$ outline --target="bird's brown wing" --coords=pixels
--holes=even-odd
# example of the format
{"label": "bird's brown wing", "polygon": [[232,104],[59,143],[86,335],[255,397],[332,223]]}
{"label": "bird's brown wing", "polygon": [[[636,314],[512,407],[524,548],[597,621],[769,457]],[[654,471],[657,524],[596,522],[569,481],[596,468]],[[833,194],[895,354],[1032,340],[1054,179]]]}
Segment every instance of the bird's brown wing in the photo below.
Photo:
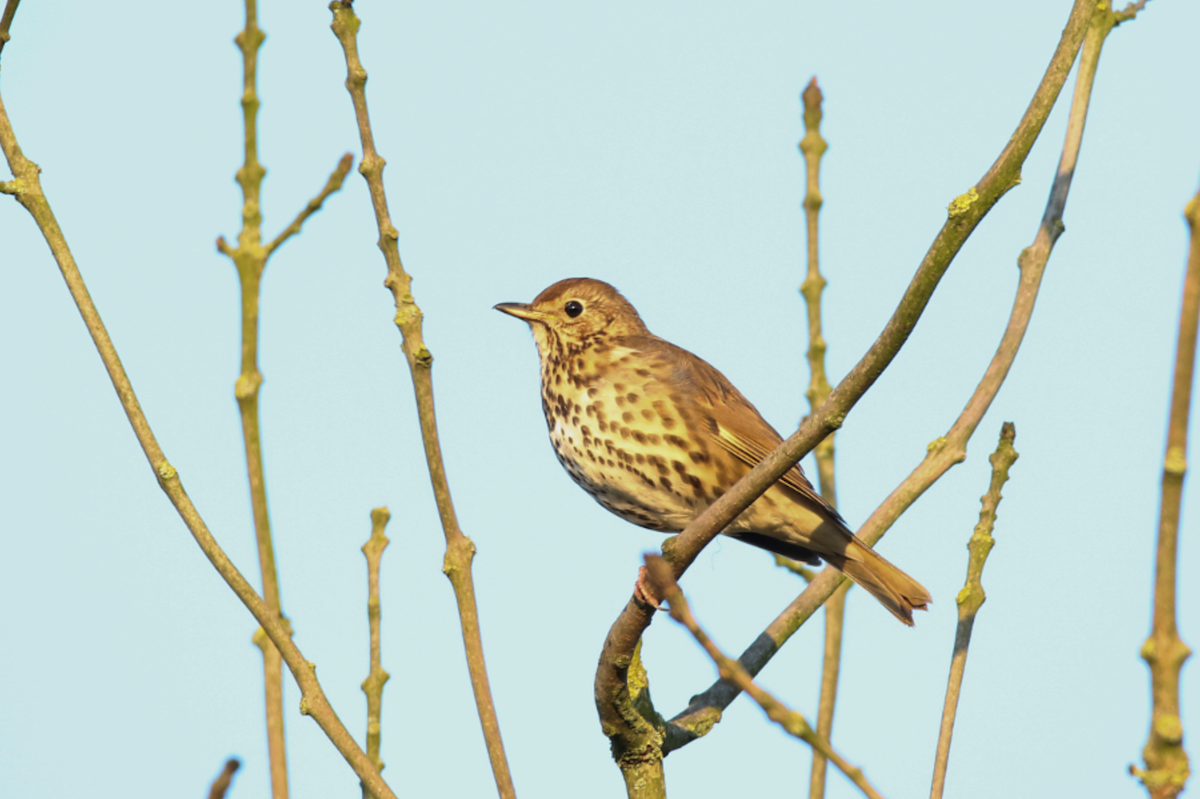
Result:
{"label": "bird's brown wing", "polygon": [[[727,378],[709,363],[687,351],[654,336],[648,336],[637,344],[639,349],[654,350],[673,371],[676,381],[694,390],[693,400],[710,408],[715,425],[709,432],[714,443],[750,467],[754,467],[769,455],[782,441],[781,437]],[[791,489],[810,505],[827,513],[829,517],[845,527],[846,523],[833,507],[823,500],[797,465],[780,478],[779,484]]]}

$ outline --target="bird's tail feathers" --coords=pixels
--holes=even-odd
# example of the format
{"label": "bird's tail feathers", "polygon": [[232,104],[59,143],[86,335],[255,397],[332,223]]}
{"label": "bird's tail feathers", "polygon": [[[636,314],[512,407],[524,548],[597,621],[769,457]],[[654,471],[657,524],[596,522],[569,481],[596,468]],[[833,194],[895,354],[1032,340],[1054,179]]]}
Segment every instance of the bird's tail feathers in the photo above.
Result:
{"label": "bird's tail feathers", "polygon": [[921,584],[893,565],[855,536],[851,536],[843,554],[829,554],[822,552],[821,557],[866,590],[894,615],[908,626],[914,626],[912,610],[926,610],[931,598],[928,592]]}

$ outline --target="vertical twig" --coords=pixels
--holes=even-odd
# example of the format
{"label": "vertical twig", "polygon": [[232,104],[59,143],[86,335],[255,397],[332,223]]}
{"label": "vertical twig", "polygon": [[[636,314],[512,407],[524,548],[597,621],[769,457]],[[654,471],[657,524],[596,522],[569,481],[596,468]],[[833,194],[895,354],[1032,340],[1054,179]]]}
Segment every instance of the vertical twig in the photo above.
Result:
{"label": "vertical twig", "polygon": [[[819,187],[820,162],[828,146],[820,132],[823,96],[814,77],[802,94],[805,135],[799,144],[806,166],[806,191],[803,203],[807,233],[807,275],[800,288],[806,302],[809,339],[807,358],[810,369],[810,383],[806,393],[811,412],[816,412],[832,391],[825,368],[826,341],[823,336],[821,314],[821,297],[827,282],[819,270],[818,219],[823,200]],[[845,595],[851,583],[847,582],[844,588],[833,595],[825,606],[824,654],[817,720],[817,734],[830,740],[838,686],[845,611]],[[836,509],[834,442],[835,434],[831,433],[813,449],[821,497]],[[814,748],[810,777],[810,799],[822,799],[825,794],[827,758]]]}
{"label": "vertical twig", "polygon": [[647,573],[657,595],[668,601],[671,618],[686,628],[716,664],[722,678],[734,682],[758,704],[772,721],[778,724],[789,734],[803,741],[841,770],[869,799],[882,799],[881,795],[866,779],[861,768],[851,765],[833,749],[827,738],[815,732],[801,713],[793,710],[756,684],[741,664],[724,653],[698,624],[683,593],[673,575],[671,567],[662,556],[649,552],[645,557]]}
{"label": "vertical twig", "polygon": [[[389,542],[384,532],[391,515],[385,506],[371,511],[372,531],[370,538],[361,548],[367,561],[368,571],[368,613],[370,636],[369,674],[361,686],[367,698],[367,720],[366,753],[378,772],[382,772],[384,765],[380,755],[381,733],[381,712],[383,689],[390,676],[381,664],[381,606],[379,586],[379,574],[382,555]],[[364,784],[363,789],[364,799],[369,799],[372,795]]]}
{"label": "vertical twig", "polygon": [[359,170],[368,185],[380,236],[378,242],[389,270],[384,284],[393,292],[396,309],[395,322],[402,335],[402,346],[413,382],[420,425],[429,473],[447,545],[443,569],[452,584],[456,596],[468,666],[477,707],[498,792],[506,799],[515,795],[486,671],[471,569],[475,548],[473,543],[460,529],[450,494],[438,437],[431,374],[433,356],[424,344],[422,330],[422,313],[410,292],[411,278],[402,265],[398,248],[398,232],[391,222],[382,177],[385,160],[377,153],[373,140],[365,94],[367,75],[357,53],[357,34],[360,24],[349,0],[335,0],[329,5],[333,15],[331,27],[343,48],[347,69],[346,87],[353,103],[363,151]]}
{"label": "vertical twig", "polygon": [[363,782],[381,799],[396,799],[394,794],[339,719],[315,676],[315,665],[306,659],[295,643],[283,619],[268,606],[223,551],[185,491],[178,471],[170,464],[156,438],[64,236],[40,183],[40,168],[23,154],[0,96],[0,147],[15,178],[0,184],[0,191],[13,195],[30,214],[47,243],[107,373],[138,442],[159,485],[210,563],[264,630],[282,656],[301,691],[300,711],[314,720]]}
{"label": "vertical twig", "polygon": [[[256,89],[257,54],[266,35],[257,25],[256,0],[245,0],[245,28],[234,37],[243,59],[243,89],[241,100],[244,130],[243,144],[244,162],[235,175],[243,194],[242,225],[236,250],[219,240],[218,249],[232,259],[237,269],[241,293],[241,320],[242,338],[240,374],[235,383],[235,393],[240,413],[263,596],[268,608],[290,626],[283,615],[267,504],[258,411],[259,389],[263,378],[257,367],[258,310],[261,282],[266,256],[261,245],[261,186],[265,171],[257,157],[257,114],[260,104]],[[287,799],[288,787],[282,689],[282,665],[279,653],[260,629],[251,639],[262,650],[268,751],[273,799]]]}
{"label": "vertical twig", "polygon": [[1182,792],[1190,773],[1189,759],[1183,744],[1183,729],[1179,702],[1180,672],[1191,651],[1179,636],[1176,619],[1177,556],[1183,485],[1186,469],[1187,441],[1200,312],[1200,194],[1199,190],[1186,206],[1185,216],[1191,235],[1179,322],[1165,455],[1161,483],[1161,498],[1154,585],[1152,629],[1141,650],[1141,655],[1150,668],[1152,705],[1150,731],[1143,752],[1145,770],[1130,765],[1130,771],[1143,782],[1151,799],[1172,799]]}
{"label": "vertical twig", "polygon": [[239,770],[241,763],[235,758],[229,758],[225,763],[221,772],[213,782],[210,787],[209,799],[223,799],[231,785],[234,774]]}
{"label": "vertical twig", "polygon": [[[272,612],[280,616],[286,626],[290,622],[283,616],[266,493],[258,406],[259,390],[263,380],[257,361],[261,282],[268,258],[287,238],[298,233],[305,219],[320,208],[326,198],[342,186],[353,160],[345,154],[320,193],[304,207],[294,221],[267,246],[262,245],[261,187],[266,170],[257,158],[257,115],[260,105],[256,87],[257,54],[266,36],[257,23],[256,0],[245,0],[246,25],[235,38],[243,59],[243,90],[241,98],[244,130],[243,163],[234,176],[243,193],[242,225],[235,248],[219,237],[216,248],[232,260],[238,273],[241,296],[241,365],[235,388],[243,432],[248,478],[264,599]],[[288,795],[286,756],[282,702],[282,665],[280,654],[260,628],[251,639],[262,651],[268,747],[273,799],[285,799]]]}
{"label": "vertical twig", "polygon": [[1006,421],[1002,426],[999,442],[989,461],[993,466],[989,489],[981,499],[980,518],[968,543],[969,556],[966,582],[956,599],[958,607],[958,623],[936,754],[930,799],[942,799],[952,734],[974,620],[986,597],[981,581],[981,574],[987,558],[995,542],[992,534],[1003,485],[1008,479],[1010,468],[1019,456],[1013,447],[1016,426]]}

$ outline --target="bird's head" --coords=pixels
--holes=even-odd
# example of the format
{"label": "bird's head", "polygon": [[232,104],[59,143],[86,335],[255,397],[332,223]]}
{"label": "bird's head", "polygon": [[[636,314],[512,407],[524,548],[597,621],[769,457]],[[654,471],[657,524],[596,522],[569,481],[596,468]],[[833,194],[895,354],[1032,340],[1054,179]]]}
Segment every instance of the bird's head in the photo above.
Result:
{"label": "bird's head", "polygon": [[555,349],[577,351],[589,347],[601,338],[634,335],[647,335],[648,331],[633,306],[612,286],[602,281],[588,278],[571,278],[557,282],[540,293],[532,303],[503,303],[496,305],[495,309],[529,322],[540,352],[544,355]]}

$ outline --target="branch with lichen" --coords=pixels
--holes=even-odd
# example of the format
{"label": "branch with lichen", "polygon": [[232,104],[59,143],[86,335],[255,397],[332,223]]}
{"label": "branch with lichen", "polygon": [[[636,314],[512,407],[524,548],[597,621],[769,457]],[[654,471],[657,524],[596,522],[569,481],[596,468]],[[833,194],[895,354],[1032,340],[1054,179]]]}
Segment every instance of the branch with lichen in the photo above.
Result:
{"label": "branch with lichen", "polygon": [[[800,290],[806,301],[809,341],[807,356],[810,372],[810,383],[806,393],[811,412],[816,412],[832,391],[825,369],[826,342],[823,335],[821,316],[821,296],[827,283],[819,268],[818,220],[823,201],[819,185],[820,162],[828,146],[820,132],[823,96],[814,77],[801,95],[805,133],[799,145],[806,167],[806,191],[803,203],[807,234],[807,273]],[[830,740],[838,686],[845,611],[845,596],[850,585],[847,581],[845,588],[836,592],[826,604],[822,674],[817,717],[817,734]],[[830,434],[814,448],[820,494],[830,506],[837,508],[835,477],[834,434]],[[810,775],[809,799],[822,799],[825,794],[827,760],[820,751],[814,750]]]}
{"label": "branch with lichen", "polygon": [[391,221],[382,176],[385,161],[375,149],[365,94],[367,74],[357,52],[357,33],[361,23],[348,0],[336,0],[329,5],[333,15],[332,29],[343,49],[347,68],[346,88],[351,97],[364,154],[359,169],[368,186],[379,232],[378,245],[384,256],[388,271],[385,284],[393,294],[396,309],[395,322],[402,336],[402,346],[413,383],[424,449],[434,494],[447,545],[443,569],[452,584],[457,602],[470,678],[494,777],[501,797],[516,797],[513,786],[486,671],[471,566],[476,547],[460,528],[450,494],[438,436],[431,375],[433,356],[423,342],[422,313],[411,293],[411,277],[403,267],[398,248],[398,232]]}
{"label": "branch with lichen", "polygon": [[[1055,75],[1064,82],[1071,65],[1063,51],[1063,43],[1077,34],[1085,39],[1062,153],[1047,205],[1033,243],[1018,256],[1020,275],[1009,321],[993,358],[964,409],[947,434],[931,443],[921,464],[900,484],[866,521],[856,534],[870,545],[877,543],[900,515],[951,467],[965,460],[967,444],[1006,378],[1030,321],[1044,271],[1054,245],[1063,230],[1062,217],[1078,158],[1094,77],[1102,45],[1108,32],[1136,12],[1132,6],[1123,12],[1113,12],[1107,2],[1097,7],[1085,4],[1084,30],[1076,31],[1078,3],[1044,81]],[[766,629],[741,655],[741,663],[755,676],[791,636],[830,598],[846,578],[831,570],[824,570]],[[720,718],[721,711],[735,699],[739,691],[733,684],[718,682],[694,698],[689,707],[671,719],[666,736],[666,751],[671,751],[706,733]],[[1036,97],[1031,109],[1039,104]]]}
{"label": "branch with lichen", "polygon": [[722,678],[735,683],[758,703],[769,718],[794,737],[807,743],[814,751],[835,764],[865,795],[874,799],[883,799],[866,779],[861,769],[850,764],[834,750],[826,737],[813,730],[802,714],[789,708],[768,692],[757,685],[741,664],[726,655],[698,624],[668,564],[661,556],[650,553],[644,556],[648,579],[655,590],[656,596],[668,602],[670,617],[687,629],[715,663]]}
{"label": "branch with lichen", "polygon": [[967,546],[969,553],[967,576],[964,587],[957,596],[958,622],[948,683],[937,747],[930,799],[941,799],[944,788],[952,734],[961,690],[970,640],[976,616],[987,598],[980,579],[988,555],[995,543],[992,535],[1001,498],[1001,489],[1008,478],[1009,470],[1019,456],[1013,447],[1016,426],[1009,422],[1004,422],[997,447],[989,458],[992,468],[989,489],[981,499],[980,517]]}
{"label": "branch with lichen", "polygon": [[394,799],[395,795],[383,780],[338,717],[315,676],[315,665],[306,660],[296,645],[285,622],[254,589],[218,544],[184,489],[180,475],[167,459],[152,430],[106,328],[102,321],[40,183],[40,168],[24,155],[18,143],[3,101],[0,96],[0,145],[17,185],[14,196],[31,215],[47,243],[112,383],[136,437],[160,486],[207,558],[261,626],[264,633],[277,648],[301,690],[301,712],[312,717],[368,788],[381,799]]}
{"label": "branch with lichen", "polygon": [[[390,676],[381,664],[381,609],[379,576],[382,554],[390,541],[384,533],[391,514],[385,506],[371,511],[372,529],[371,536],[361,549],[367,561],[368,571],[368,613],[370,646],[368,675],[361,686],[367,701],[367,719],[366,754],[380,774],[385,767],[380,755],[381,737],[381,713],[383,690]],[[368,799],[371,795],[364,785],[364,799]]]}
{"label": "branch with lichen", "polygon": [[1152,702],[1150,730],[1143,752],[1144,768],[1130,767],[1130,772],[1143,783],[1151,799],[1172,799],[1182,793],[1190,773],[1189,757],[1183,745],[1183,728],[1180,710],[1180,672],[1191,651],[1179,635],[1176,616],[1177,553],[1192,393],[1200,312],[1200,194],[1199,190],[1187,204],[1184,215],[1190,230],[1190,244],[1179,320],[1165,455],[1161,483],[1160,515],[1156,553],[1152,624],[1151,632],[1141,648],[1141,655],[1150,669]]}
{"label": "branch with lichen", "polygon": [[[256,0],[245,0],[246,21],[243,30],[234,38],[243,60],[243,90],[241,96],[243,123],[243,163],[234,176],[242,191],[242,226],[235,247],[219,236],[216,247],[235,264],[241,292],[241,369],[234,386],[243,432],[249,487],[264,598],[273,613],[283,616],[267,500],[260,429],[258,397],[263,378],[257,364],[261,279],[270,255],[286,240],[299,232],[305,220],[320,209],[327,196],[340,189],[352,164],[352,155],[345,154],[323,188],[273,241],[264,247],[262,243],[261,189],[266,170],[257,158],[257,115],[260,105],[257,90],[257,56],[266,34],[257,25]],[[273,799],[286,799],[288,792],[282,697],[282,664],[278,653],[260,629],[252,639],[262,652],[263,659],[268,747]]]}
{"label": "branch with lichen", "polygon": [[[1076,0],[1055,52],[1027,109],[1001,154],[976,185],[950,205],[946,222],[928,250],[895,312],[876,341],[816,412],[812,413],[801,427],[678,535],[669,540],[662,549],[678,579],[703,548],[743,510],[817,444],[841,426],[847,414],[891,362],[910,335],[943,275],[973,230],[1000,198],[1019,182],[1020,169],[1056,101],[1089,26],[1094,3]],[[713,704],[692,705],[667,729],[665,738],[643,735],[632,722],[627,699],[626,676],[631,653],[652,618],[652,609],[632,597],[607,636],[595,681],[595,693],[603,731],[611,738],[625,736],[622,748],[639,753],[643,762],[654,760],[661,769],[661,754],[683,745],[711,727],[721,713]],[[800,596],[807,599],[822,594],[813,609],[828,599],[839,583],[828,569]],[[779,637],[762,646],[774,653]],[[703,718],[688,718],[694,708]]]}

